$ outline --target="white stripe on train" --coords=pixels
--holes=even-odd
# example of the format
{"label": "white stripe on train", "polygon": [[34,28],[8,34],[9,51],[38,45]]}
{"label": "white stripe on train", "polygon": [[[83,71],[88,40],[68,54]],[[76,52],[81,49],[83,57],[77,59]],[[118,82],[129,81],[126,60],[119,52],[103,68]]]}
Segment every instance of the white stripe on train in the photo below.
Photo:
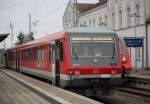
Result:
{"label": "white stripe on train", "polygon": [[[54,78],[54,75],[53,77],[51,72],[44,71],[37,69],[30,68],[24,67],[21,66],[20,68],[21,72],[23,72],[35,75],[49,79]],[[98,74],[96,75],[81,75],[75,76],[77,75],[72,75],[71,78],[75,79],[79,79],[82,78],[80,79],[85,78],[121,78],[121,74],[112,75],[110,74]],[[70,75],[62,74],[60,74],[60,79],[66,80],[70,80]]]}

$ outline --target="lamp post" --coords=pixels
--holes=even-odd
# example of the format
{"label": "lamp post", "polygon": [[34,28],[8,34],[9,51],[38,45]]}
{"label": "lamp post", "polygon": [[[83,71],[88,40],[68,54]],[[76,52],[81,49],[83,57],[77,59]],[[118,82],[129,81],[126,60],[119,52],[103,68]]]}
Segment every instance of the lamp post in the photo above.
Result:
{"label": "lamp post", "polygon": [[14,28],[12,23],[10,21],[10,27],[9,27],[11,30],[11,47],[13,47],[13,30]]}
{"label": "lamp post", "polygon": [[73,25],[72,23],[73,27],[77,27],[78,25],[78,9],[77,11],[78,7],[77,1],[78,2],[77,0],[70,0],[69,3],[70,6],[72,10],[73,15],[72,22],[73,20]]}
{"label": "lamp post", "polygon": [[[137,17],[141,17],[136,13],[133,14],[129,17],[134,17],[135,29],[134,27],[135,31],[134,29],[135,33],[134,36],[136,40],[137,36],[136,28],[137,24],[137,19],[136,21]],[[136,50],[136,46],[135,48],[135,70],[137,67],[137,59]]]}

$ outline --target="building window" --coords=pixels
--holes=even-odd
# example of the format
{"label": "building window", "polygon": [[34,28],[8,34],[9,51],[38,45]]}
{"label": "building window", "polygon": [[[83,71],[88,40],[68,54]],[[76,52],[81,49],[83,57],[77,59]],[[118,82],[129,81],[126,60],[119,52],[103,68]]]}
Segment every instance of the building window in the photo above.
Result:
{"label": "building window", "polygon": [[139,25],[140,23],[140,8],[139,4],[136,4],[136,12],[135,10],[136,14],[135,13],[136,16],[136,25]]}
{"label": "building window", "polygon": [[122,10],[119,10],[119,28],[122,28]]}
{"label": "building window", "polygon": [[99,19],[99,26],[101,26],[102,20],[100,16]]}
{"label": "building window", "polygon": [[114,31],[115,28],[115,13],[113,11],[112,16],[112,27]]}
{"label": "building window", "polygon": [[81,28],[83,26],[81,22],[80,25]]}
{"label": "building window", "polygon": [[129,27],[131,22],[130,15],[130,13],[131,11],[129,6],[127,9],[127,26]]}
{"label": "building window", "polygon": [[95,27],[95,19],[93,19],[93,27]]}
{"label": "building window", "polygon": [[84,22],[83,25],[85,28],[87,26],[86,22]]}
{"label": "building window", "polygon": [[91,27],[91,20],[89,20],[89,27]]}
{"label": "building window", "polygon": [[107,15],[105,15],[105,24],[107,27]]}

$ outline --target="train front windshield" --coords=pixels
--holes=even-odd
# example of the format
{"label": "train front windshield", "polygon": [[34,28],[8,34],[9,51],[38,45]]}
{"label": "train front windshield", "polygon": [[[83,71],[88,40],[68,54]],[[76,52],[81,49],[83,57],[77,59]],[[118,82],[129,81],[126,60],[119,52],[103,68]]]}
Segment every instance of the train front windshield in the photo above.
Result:
{"label": "train front windshield", "polygon": [[112,63],[116,63],[114,64],[117,65],[116,51],[115,48],[114,35],[71,35],[70,40],[70,58],[70,63],[74,66],[78,65],[79,66],[108,66],[112,64]]}
{"label": "train front windshield", "polygon": [[72,56],[79,57],[111,57],[115,55],[114,41],[112,37],[108,36],[83,36],[85,37],[79,36],[75,36],[70,40],[72,40],[71,45],[72,43]]}

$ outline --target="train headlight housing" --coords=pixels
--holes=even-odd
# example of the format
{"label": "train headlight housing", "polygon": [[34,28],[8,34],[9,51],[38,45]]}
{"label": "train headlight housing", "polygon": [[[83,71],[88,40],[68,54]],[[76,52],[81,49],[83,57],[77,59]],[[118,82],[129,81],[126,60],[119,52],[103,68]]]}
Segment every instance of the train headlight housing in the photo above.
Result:
{"label": "train headlight housing", "polygon": [[111,71],[112,76],[113,75],[117,74],[117,70],[113,69]]}
{"label": "train headlight housing", "polygon": [[68,74],[71,75],[73,74],[73,71],[68,71]]}
{"label": "train headlight housing", "polygon": [[80,70],[75,70],[74,73],[74,75],[79,76],[80,74]]}
{"label": "train headlight housing", "polygon": [[122,61],[122,63],[126,63],[126,58],[127,57],[123,56]]}

